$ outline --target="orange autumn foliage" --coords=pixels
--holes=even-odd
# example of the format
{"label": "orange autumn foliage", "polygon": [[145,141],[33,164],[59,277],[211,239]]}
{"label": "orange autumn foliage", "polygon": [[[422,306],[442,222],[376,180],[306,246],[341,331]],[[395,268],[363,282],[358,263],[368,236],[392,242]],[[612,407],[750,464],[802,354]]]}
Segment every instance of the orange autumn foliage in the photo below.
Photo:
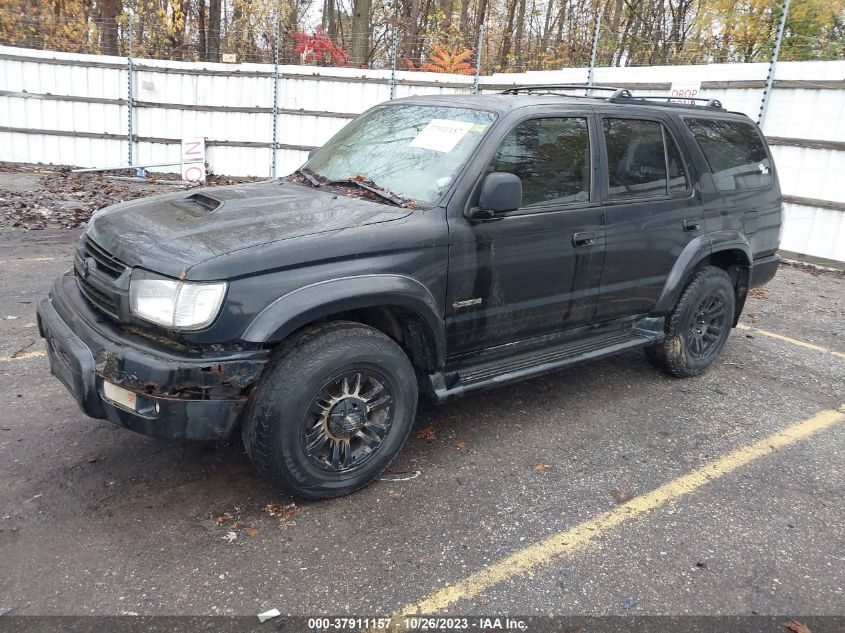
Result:
{"label": "orange autumn foliage", "polygon": [[420,70],[441,73],[449,73],[467,75],[475,74],[475,69],[470,63],[465,62],[473,53],[472,49],[461,49],[454,47],[446,49],[434,46],[433,53],[429,56],[429,61],[424,63],[420,66]]}

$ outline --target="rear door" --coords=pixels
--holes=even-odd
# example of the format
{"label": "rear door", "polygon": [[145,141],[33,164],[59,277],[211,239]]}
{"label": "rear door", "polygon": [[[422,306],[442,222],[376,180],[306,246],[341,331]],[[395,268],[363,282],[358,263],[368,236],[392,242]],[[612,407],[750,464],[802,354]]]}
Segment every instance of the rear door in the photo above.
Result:
{"label": "rear door", "polygon": [[600,178],[606,221],[606,251],[595,320],[599,321],[649,312],[653,309],[673,265],[684,248],[691,240],[704,233],[702,203],[691,184],[695,179],[689,161],[685,159],[678,133],[671,119],[648,115],[638,116],[604,112],[599,114],[599,128],[602,132]]}
{"label": "rear door", "polygon": [[[476,191],[464,208],[450,217],[450,258],[446,323],[450,356],[555,333],[592,321],[604,249],[603,218],[594,187],[595,126],[591,110],[575,108],[525,116],[504,128],[489,158],[476,173]],[[469,220],[463,212],[477,202],[477,194],[484,177],[491,172],[515,173],[522,180],[523,196],[521,208],[486,220]]]}

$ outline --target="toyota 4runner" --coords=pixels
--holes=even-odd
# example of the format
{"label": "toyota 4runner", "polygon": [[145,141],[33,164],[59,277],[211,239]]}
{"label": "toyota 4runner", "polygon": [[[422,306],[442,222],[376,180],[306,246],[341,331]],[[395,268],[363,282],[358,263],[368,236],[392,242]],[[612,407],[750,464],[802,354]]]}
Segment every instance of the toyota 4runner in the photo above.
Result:
{"label": "toyota 4runner", "polygon": [[52,372],[66,385],[87,415],[157,437],[207,440],[230,437],[239,427],[247,451],[259,472],[304,498],[325,498],[353,492],[382,473],[409,437],[420,393],[438,401],[639,347],[657,367],[677,378],[699,375],[715,360],[740,315],[749,288],[766,283],[777,273],[783,204],[772,158],[759,128],[744,115],[727,111],[715,100],[678,104],[666,98],[636,97],[626,90],[578,86],[533,86],[491,95],[404,98],[374,107],[347,125],[290,177],[275,180],[171,194],[118,204],[95,213],[76,248],[73,270],[60,277],[38,308],[39,329],[47,342]]}

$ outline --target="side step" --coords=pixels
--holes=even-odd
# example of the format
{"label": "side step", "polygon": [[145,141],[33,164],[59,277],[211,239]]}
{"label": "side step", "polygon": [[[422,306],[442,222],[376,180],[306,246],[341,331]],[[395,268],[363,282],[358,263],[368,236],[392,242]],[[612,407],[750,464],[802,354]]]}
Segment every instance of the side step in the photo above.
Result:
{"label": "side step", "polygon": [[563,367],[583,361],[592,360],[616,354],[625,350],[652,345],[662,340],[662,333],[633,329],[622,332],[616,332],[573,341],[505,359],[497,360],[461,368],[451,372],[437,374],[430,376],[435,397],[440,401],[471,391],[495,387],[559,369]]}

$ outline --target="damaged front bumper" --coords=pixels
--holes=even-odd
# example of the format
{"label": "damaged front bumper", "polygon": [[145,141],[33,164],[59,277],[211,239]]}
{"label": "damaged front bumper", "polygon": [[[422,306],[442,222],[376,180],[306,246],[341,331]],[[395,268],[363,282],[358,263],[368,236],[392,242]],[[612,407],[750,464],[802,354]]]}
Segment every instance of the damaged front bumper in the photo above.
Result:
{"label": "damaged front bumper", "polygon": [[[230,436],[237,425],[239,415],[268,358],[268,351],[263,349],[213,352],[172,345],[144,337],[111,321],[93,309],[81,295],[72,274],[66,274],[58,279],[49,296],[37,305],[39,331],[46,340],[52,373],[63,382],[88,416],[109,421],[145,435],[168,438],[200,440],[222,439]],[[131,392],[131,405],[106,398],[104,387],[106,381]]]}

